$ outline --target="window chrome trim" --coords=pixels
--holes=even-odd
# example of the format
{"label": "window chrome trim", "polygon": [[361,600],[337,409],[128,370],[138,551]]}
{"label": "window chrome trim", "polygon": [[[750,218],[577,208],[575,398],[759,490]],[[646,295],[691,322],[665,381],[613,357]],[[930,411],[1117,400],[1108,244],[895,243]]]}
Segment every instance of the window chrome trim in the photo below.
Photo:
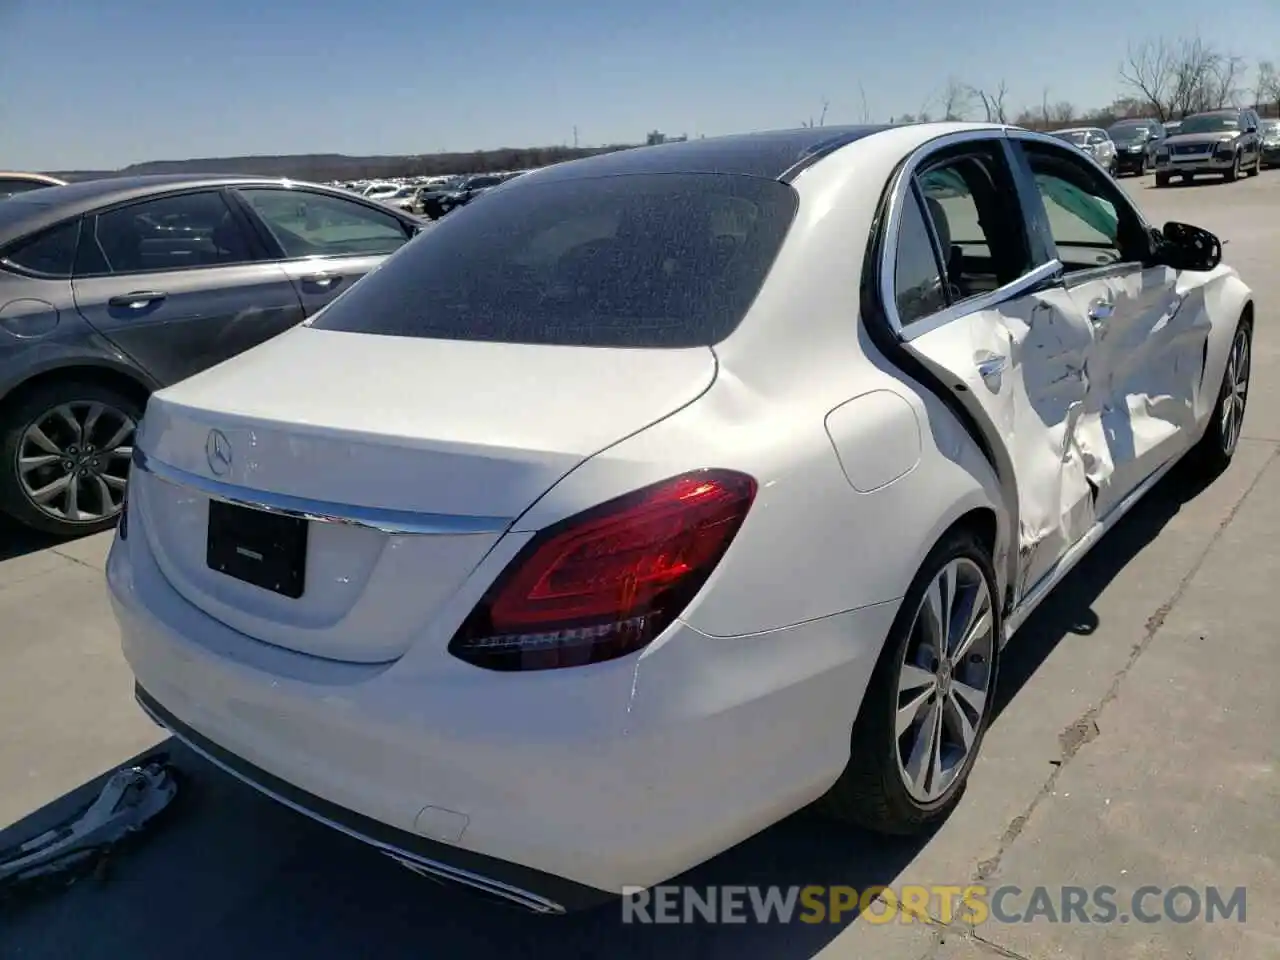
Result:
{"label": "window chrome trim", "polygon": [[135,446],[131,466],[138,471],[172,485],[197,491],[213,500],[275,514],[303,519],[311,522],[361,527],[392,535],[493,535],[505,533],[514,522],[514,518],[433,514],[365,507],[253,490],[201,477],[190,472],[161,463],[148,456]]}
{"label": "window chrome trim", "polygon": [[901,341],[908,342],[937,329],[961,317],[994,308],[1051,284],[1056,286],[1062,282],[1063,264],[1055,259],[993,291],[955,302],[947,308],[913,322],[904,327],[899,326],[895,304],[891,303],[886,307],[890,322]]}

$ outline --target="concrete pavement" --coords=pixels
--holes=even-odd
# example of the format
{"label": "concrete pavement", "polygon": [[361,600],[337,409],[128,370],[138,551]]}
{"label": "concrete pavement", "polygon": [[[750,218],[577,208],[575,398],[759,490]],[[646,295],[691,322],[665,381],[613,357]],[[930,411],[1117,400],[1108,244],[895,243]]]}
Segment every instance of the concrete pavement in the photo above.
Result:
{"label": "concrete pavement", "polygon": [[[1273,731],[1280,717],[1270,595],[1280,581],[1280,384],[1280,281],[1272,275],[1280,241],[1280,173],[1251,181],[1155,191],[1144,181],[1125,181],[1153,219],[1199,222],[1228,238],[1227,255],[1258,292],[1259,310],[1246,438],[1231,469],[1205,490],[1174,473],[1064,583],[1014,639],[1004,662],[1000,710],[961,808],[928,842],[885,842],[798,815],[692,872],[689,884],[985,885],[1115,887],[1121,905],[1137,886],[1248,887],[1246,923],[1027,923],[874,924],[866,918],[826,924],[622,928],[615,909],[557,919],[529,917],[420,880],[357,844],[307,822],[175,750],[187,782],[171,821],[116,865],[112,878],[0,913],[0,957],[136,958],[306,955],[311,958],[452,956],[725,957],[939,958],[1273,958],[1280,955],[1280,904],[1276,904],[1280,839],[1271,822],[1280,788]],[[0,567],[0,825],[36,812],[16,829],[25,833],[77,800],[75,789],[161,739],[133,705],[100,577],[105,537],[50,548],[19,542]],[[22,539],[4,528],[0,545]]]}

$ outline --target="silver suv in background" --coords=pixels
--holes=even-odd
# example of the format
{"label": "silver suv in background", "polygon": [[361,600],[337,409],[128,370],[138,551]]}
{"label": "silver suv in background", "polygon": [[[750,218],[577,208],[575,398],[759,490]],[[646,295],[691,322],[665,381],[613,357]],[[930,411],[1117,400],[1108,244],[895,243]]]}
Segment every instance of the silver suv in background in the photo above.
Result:
{"label": "silver suv in background", "polygon": [[1052,136],[1073,144],[1092,157],[1110,173],[1114,175],[1117,169],[1117,153],[1116,146],[1104,129],[1093,127],[1078,127],[1053,131]]}

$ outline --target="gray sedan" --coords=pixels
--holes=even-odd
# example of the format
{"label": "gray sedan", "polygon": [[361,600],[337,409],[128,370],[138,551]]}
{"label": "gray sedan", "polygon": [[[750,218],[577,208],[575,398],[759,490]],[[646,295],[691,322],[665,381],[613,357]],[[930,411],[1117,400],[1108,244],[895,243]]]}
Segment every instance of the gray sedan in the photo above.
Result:
{"label": "gray sedan", "polygon": [[134,433],[151,391],[181,380],[281,333],[320,309],[414,236],[423,226],[415,217],[337,189],[282,180],[235,177],[160,176],[100,180],[31,191],[0,203],[0,511],[35,529],[61,537],[93,532],[110,526],[120,509]]}

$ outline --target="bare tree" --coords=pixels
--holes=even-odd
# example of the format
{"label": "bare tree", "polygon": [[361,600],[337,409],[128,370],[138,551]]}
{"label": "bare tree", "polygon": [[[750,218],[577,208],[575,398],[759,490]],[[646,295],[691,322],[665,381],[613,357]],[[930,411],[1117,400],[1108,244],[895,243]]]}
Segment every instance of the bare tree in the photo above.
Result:
{"label": "bare tree", "polygon": [[1057,101],[1049,107],[1050,122],[1059,125],[1063,125],[1071,123],[1076,117],[1076,109],[1074,104],[1068,101]]}
{"label": "bare tree", "polygon": [[1238,103],[1242,95],[1241,87],[1246,68],[1244,58],[1219,50],[1198,36],[1174,42],[1164,39],[1150,40],[1131,48],[1119,71],[1119,80],[1147,103],[1160,121],[1207,110],[1218,109]]}
{"label": "bare tree", "polygon": [[1280,73],[1272,61],[1263,61],[1258,64],[1255,85],[1255,106],[1267,105],[1275,108],[1280,115]]}
{"label": "bare tree", "polygon": [[829,105],[829,101],[824,97],[821,102],[821,109],[820,114],[816,122],[811,115],[807,121],[802,122],[801,126],[806,128],[821,127],[825,125],[825,118]]}
{"label": "bare tree", "polygon": [[989,91],[978,87],[968,87],[970,96],[978,100],[985,114],[987,122],[1004,124],[1008,122],[1008,115],[1006,107],[1007,83],[1002,79],[995,88]]}
{"label": "bare tree", "polygon": [[1136,46],[1130,45],[1126,60],[1119,68],[1119,79],[1149,105],[1161,122],[1171,118],[1170,88],[1174,82],[1176,73],[1175,53],[1167,40],[1147,40]]}
{"label": "bare tree", "polygon": [[964,120],[972,99],[971,88],[952,77],[947,83],[942,96],[943,119],[950,121]]}

